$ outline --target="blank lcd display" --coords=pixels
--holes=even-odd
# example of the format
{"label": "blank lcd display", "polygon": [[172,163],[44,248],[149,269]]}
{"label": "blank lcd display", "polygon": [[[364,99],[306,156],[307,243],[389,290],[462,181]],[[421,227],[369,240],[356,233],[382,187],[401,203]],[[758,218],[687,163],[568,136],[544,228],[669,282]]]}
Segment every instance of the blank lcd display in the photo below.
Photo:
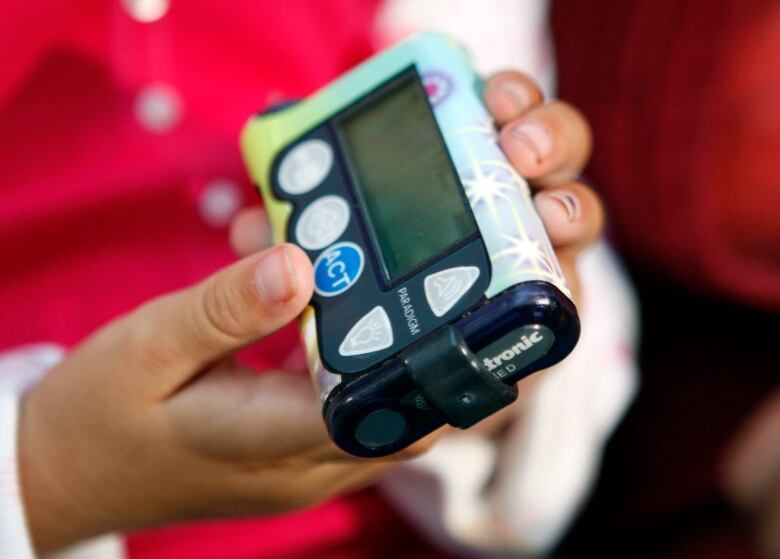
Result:
{"label": "blank lcd display", "polygon": [[362,105],[339,120],[336,124],[358,195],[365,208],[371,231],[380,254],[385,280],[391,282],[405,275],[460,241],[476,233],[474,221],[460,191],[459,180],[452,167],[448,154],[429,106],[425,92],[415,72],[411,71],[392,82]]}

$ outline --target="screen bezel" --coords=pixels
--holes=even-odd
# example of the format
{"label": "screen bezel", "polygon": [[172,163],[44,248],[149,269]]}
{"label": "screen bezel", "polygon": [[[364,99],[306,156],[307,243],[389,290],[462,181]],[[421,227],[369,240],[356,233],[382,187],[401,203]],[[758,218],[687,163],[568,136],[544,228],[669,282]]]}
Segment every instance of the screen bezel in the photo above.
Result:
{"label": "screen bezel", "polygon": [[[331,118],[330,126],[336,138],[342,161],[349,178],[348,188],[359,208],[361,220],[360,227],[361,231],[370,241],[374,255],[372,259],[372,267],[383,291],[389,291],[472,241],[481,237],[479,227],[465,192],[460,176],[455,166],[416,66],[411,65],[390,78],[360,99]],[[344,122],[383,98],[390,95],[400,88],[407,86],[412,81],[424,97],[428,114],[436,129],[436,135],[445,153],[450,172],[459,186],[458,191],[467,218],[475,232],[462,238],[447,246],[431,257],[397,277],[390,279],[380,243],[368,211],[367,204],[359,184],[359,180],[351,154],[348,142],[343,133]]]}

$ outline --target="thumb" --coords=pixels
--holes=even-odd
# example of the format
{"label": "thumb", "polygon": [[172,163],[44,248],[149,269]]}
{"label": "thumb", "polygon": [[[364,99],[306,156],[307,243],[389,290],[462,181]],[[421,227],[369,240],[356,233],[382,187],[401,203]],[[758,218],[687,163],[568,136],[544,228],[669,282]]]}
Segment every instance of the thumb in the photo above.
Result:
{"label": "thumb", "polygon": [[301,313],[310,300],[313,287],[313,275],[310,261],[303,251],[294,245],[286,244],[251,255],[189,288],[154,300],[123,319],[117,325],[124,348],[129,354],[123,365],[150,371],[156,395],[166,395],[174,391],[206,366],[227,355],[266,336],[284,326]]}

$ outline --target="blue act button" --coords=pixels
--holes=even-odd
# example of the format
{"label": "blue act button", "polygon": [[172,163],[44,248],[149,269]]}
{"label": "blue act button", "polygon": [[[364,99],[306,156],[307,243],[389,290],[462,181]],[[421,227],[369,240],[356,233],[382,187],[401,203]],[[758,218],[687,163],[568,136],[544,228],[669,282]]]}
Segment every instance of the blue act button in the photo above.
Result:
{"label": "blue act button", "polygon": [[322,296],[328,297],[340,294],[350,288],[358,279],[363,271],[364,263],[364,257],[362,249],[353,242],[341,242],[331,246],[321,254],[314,263],[315,285],[315,292]]}

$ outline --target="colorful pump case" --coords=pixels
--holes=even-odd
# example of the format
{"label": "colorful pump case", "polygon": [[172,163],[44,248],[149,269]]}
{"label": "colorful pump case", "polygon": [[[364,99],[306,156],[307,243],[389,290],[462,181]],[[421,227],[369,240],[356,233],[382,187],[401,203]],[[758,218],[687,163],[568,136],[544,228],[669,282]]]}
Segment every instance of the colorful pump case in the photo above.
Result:
{"label": "colorful pump case", "polygon": [[[516,399],[517,381],[564,358],[575,347],[579,334],[579,322],[572,297],[533,202],[527,183],[508,162],[498,145],[495,125],[481,100],[482,83],[461,46],[443,34],[424,32],[369,59],[307,99],[251,118],[242,132],[241,146],[245,163],[264,200],[275,243],[296,242],[313,260],[319,288],[300,320],[311,376],[323,403],[323,414],[332,439],[346,451],[359,456],[383,456],[401,449],[446,423],[466,428]],[[479,233],[397,281],[389,282],[380,274],[376,243],[371,240],[369,218],[353,185],[355,178],[332,122],[360,106],[393,80],[419,79],[459,182],[464,203],[470,210]],[[342,221],[338,227],[300,229],[304,214],[316,211]],[[345,272],[342,286],[334,280],[334,271]],[[367,342],[371,351],[359,353]]]}

